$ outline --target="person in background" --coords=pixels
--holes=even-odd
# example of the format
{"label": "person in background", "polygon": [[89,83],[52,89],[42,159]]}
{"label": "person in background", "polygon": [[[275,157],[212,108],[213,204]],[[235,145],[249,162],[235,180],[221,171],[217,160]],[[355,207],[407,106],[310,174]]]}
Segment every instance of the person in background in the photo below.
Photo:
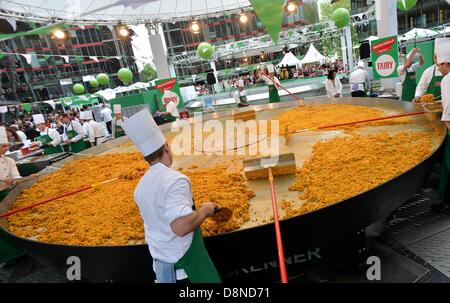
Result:
{"label": "person in background", "polygon": [[[415,93],[417,85],[416,82],[416,73],[417,69],[424,64],[424,60],[419,48],[413,48],[408,55],[403,65],[399,66],[397,70],[399,76],[402,83],[402,95],[401,100],[411,102],[415,97]],[[419,57],[419,63],[413,63],[415,58]]]}
{"label": "person in background", "polygon": [[423,72],[419,81],[417,85],[415,93],[415,98],[411,101],[414,103],[420,102],[420,97],[426,94],[432,94],[438,100],[441,96],[441,83],[443,76],[438,67],[436,63],[436,53],[435,51],[434,60],[435,64],[429,67]]}
{"label": "person in background", "polygon": [[107,129],[109,134],[113,133],[112,132],[112,112],[110,108],[105,104],[102,105],[102,111],[101,109],[100,115],[102,119],[102,121],[106,123]]}
{"label": "person in background", "polygon": [[21,141],[21,142],[25,142],[27,139],[27,137],[25,133],[20,129],[20,125],[11,125],[11,129],[12,128],[15,130]]}
{"label": "person in background", "polygon": [[84,111],[84,116],[86,121],[91,125],[94,132],[95,139],[94,144],[96,146],[106,141],[106,136],[105,136],[103,128],[101,124],[97,122],[93,119],[93,114],[91,110],[86,110],[88,111]]}
{"label": "person in background", "polygon": [[191,184],[189,178],[171,167],[173,163],[172,152],[165,138],[148,111],[144,109],[131,117],[122,124],[127,135],[138,148],[151,167],[140,180],[134,192],[134,199],[138,205],[141,216],[144,222],[144,229],[146,241],[153,260],[153,268],[156,275],[156,283],[175,283],[180,280],[188,280],[193,283],[204,283],[221,282],[219,275],[207,252],[201,235],[200,226],[207,217],[213,215],[217,205],[212,202],[204,203],[199,209],[195,210],[193,200]]}
{"label": "person in background", "polygon": [[44,117],[41,113],[37,115],[33,115],[33,120],[35,124],[40,132],[40,136],[35,138],[34,141],[38,141],[42,144],[40,147],[44,149],[44,154],[46,155],[59,153],[64,152],[60,144],[62,140],[60,134],[54,129],[48,128]]}
{"label": "person in background", "polygon": [[80,122],[82,125],[84,132],[85,130],[86,137],[84,140],[89,147],[95,146],[96,140],[94,128],[92,126],[88,121],[88,115],[86,111],[81,111],[80,114]]}
{"label": "person in background", "polygon": [[277,86],[281,84],[277,77],[275,77],[274,72],[275,74],[275,69],[273,65],[269,64],[267,67],[268,75],[266,75],[265,69],[261,69],[260,74],[260,78],[264,80],[268,86],[269,94],[269,102],[271,103],[276,102],[280,102],[280,97],[279,95]]}
{"label": "person in background", "polygon": [[237,91],[235,92],[234,97],[235,102],[238,106],[239,107],[245,107],[249,106],[249,104],[247,98],[247,94],[245,90],[244,80],[239,80],[238,83],[239,87]]}
{"label": "person in background", "polygon": [[78,153],[87,148],[87,147],[83,139],[86,135],[85,131],[80,123],[74,120],[71,120],[68,114],[64,113],[60,115],[60,120],[64,127],[63,134],[63,140],[64,144],[68,145],[70,152],[74,153]]}
{"label": "person in background", "polygon": [[444,158],[442,162],[441,176],[439,186],[438,195],[438,199],[443,201],[439,204],[432,206],[433,210],[443,213],[450,214],[450,184],[449,180],[450,170],[450,38],[436,38],[435,43],[435,51],[436,55],[435,59],[436,67],[442,75],[442,86],[440,86],[442,97],[442,104],[443,108],[442,119],[447,129],[447,133],[444,154]]}
{"label": "person in background", "polygon": [[119,104],[114,104],[114,108],[113,106],[115,116],[112,121],[112,136],[113,138],[117,138],[121,137],[125,135],[125,133],[122,127],[123,122],[127,120],[128,120],[128,118],[122,115],[121,105]]}
{"label": "person in background", "polygon": [[6,130],[9,143],[9,150],[11,151],[15,151],[20,149],[24,145],[20,138],[17,134],[15,129],[14,128],[8,127]]}
{"label": "person in background", "polygon": [[357,69],[351,73],[350,78],[350,83],[351,93],[352,97],[367,97],[367,91],[370,91],[370,78],[368,72],[365,70],[363,61],[359,61],[358,64]]}
{"label": "person in background", "polygon": [[342,97],[342,85],[339,79],[335,70],[330,69],[328,73],[327,79],[325,83],[327,94],[329,98],[338,98]]}

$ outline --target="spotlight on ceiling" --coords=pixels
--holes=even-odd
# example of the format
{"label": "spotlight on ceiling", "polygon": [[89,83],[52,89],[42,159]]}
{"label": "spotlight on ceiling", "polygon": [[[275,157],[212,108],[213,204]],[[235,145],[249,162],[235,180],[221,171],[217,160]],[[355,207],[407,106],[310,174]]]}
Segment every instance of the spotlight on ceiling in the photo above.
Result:
{"label": "spotlight on ceiling", "polygon": [[192,32],[197,34],[197,32],[198,34],[200,30],[200,26],[196,20],[192,21],[192,22],[190,26]]}
{"label": "spotlight on ceiling", "polygon": [[53,32],[52,34],[54,38],[62,40],[66,38],[66,34],[63,30],[59,29],[58,29],[54,31]]}
{"label": "spotlight on ceiling", "polygon": [[128,27],[122,25],[122,26],[119,27],[119,35],[123,37],[128,37],[130,34],[130,29],[129,31]]}
{"label": "spotlight on ceiling", "polygon": [[248,22],[248,16],[245,12],[245,11],[242,10],[240,14],[239,21],[240,19],[240,22],[244,24]]}
{"label": "spotlight on ceiling", "polygon": [[294,1],[289,1],[286,6],[286,11],[287,9],[288,13],[292,14],[296,12],[298,8],[298,4]]}

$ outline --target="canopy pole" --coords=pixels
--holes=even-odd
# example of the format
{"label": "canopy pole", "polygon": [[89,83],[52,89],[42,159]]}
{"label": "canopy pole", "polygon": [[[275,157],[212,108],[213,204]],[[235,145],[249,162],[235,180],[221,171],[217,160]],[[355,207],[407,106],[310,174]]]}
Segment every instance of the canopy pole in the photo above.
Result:
{"label": "canopy pole", "polygon": [[159,79],[171,78],[171,76],[168,63],[168,59],[163,46],[162,37],[158,31],[158,24],[147,23],[146,26],[148,33],[149,40],[152,52],[157,73]]}
{"label": "canopy pole", "polygon": [[348,59],[349,70],[352,71],[353,71],[354,67],[353,53],[353,49],[351,35],[351,31],[350,26],[348,26],[344,29],[347,47]]}

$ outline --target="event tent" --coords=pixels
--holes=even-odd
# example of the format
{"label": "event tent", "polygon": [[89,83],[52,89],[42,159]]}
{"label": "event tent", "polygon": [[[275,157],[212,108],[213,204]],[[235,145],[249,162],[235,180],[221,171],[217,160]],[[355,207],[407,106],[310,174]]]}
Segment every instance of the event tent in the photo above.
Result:
{"label": "event tent", "polygon": [[330,60],[326,57],[319,53],[319,51],[315,48],[313,44],[311,44],[306,55],[305,56],[301,61],[300,59],[300,64],[305,64],[318,62],[322,63]]}
{"label": "event tent", "polygon": [[301,61],[294,55],[290,52],[287,52],[284,56],[280,63],[277,65],[278,67],[287,65],[288,66],[296,66],[301,64]]}
{"label": "event tent", "polygon": [[416,39],[416,40],[428,38],[431,38],[439,34],[439,33],[433,30],[419,28],[415,28],[400,36],[399,39],[401,41],[407,41]]}

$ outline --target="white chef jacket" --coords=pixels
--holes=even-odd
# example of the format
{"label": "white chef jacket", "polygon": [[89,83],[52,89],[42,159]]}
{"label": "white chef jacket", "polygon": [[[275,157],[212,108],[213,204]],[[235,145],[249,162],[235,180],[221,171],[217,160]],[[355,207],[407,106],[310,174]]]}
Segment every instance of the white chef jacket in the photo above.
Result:
{"label": "white chef jacket", "polygon": [[404,65],[400,65],[397,69],[397,72],[401,81],[401,83],[404,83],[406,77],[406,73],[409,72],[416,72],[419,67],[420,69],[420,63],[413,63],[409,68],[405,70],[405,69]]}
{"label": "white chef jacket", "polygon": [[239,104],[241,102],[240,99],[241,96],[245,96],[247,95],[245,90],[241,91],[237,90],[234,95],[234,99],[236,104]]}
{"label": "white chef jacket", "polygon": [[447,74],[443,79],[441,82],[442,103],[444,109],[443,112],[442,117],[442,121],[449,122],[450,122],[450,74]]}
{"label": "white chef jacket", "polygon": [[180,116],[179,112],[175,103],[174,102],[171,102],[167,103],[165,107],[166,107],[167,112],[168,112],[174,117],[178,119]]}
{"label": "white chef jacket", "polygon": [[[368,72],[366,70],[359,68],[358,68],[350,74],[350,84],[351,92],[360,91],[368,91],[370,88],[370,80]],[[362,88],[362,85],[359,84],[365,84],[365,88]]]}
{"label": "white chef jacket", "polygon": [[67,140],[68,139],[67,135],[67,131],[74,130],[77,134],[78,135],[71,139],[73,143],[74,142],[75,143],[82,139],[86,136],[86,132],[84,130],[82,126],[79,122],[72,120],[74,121],[70,121],[68,125],[64,125],[64,131],[63,136],[64,140]]}
{"label": "white chef jacket", "polygon": [[261,75],[261,79],[263,79],[266,83],[267,85],[271,85],[275,84],[272,82],[275,82],[277,85],[274,86],[278,88],[277,84],[278,85],[280,85],[280,82],[278,78],[274,76],[273,75],[273,79],[274,81],[272,81],[269,77],[265,75]]}
{"label": "white chef jacket", "polygon": [[423,73],[419,82],[416,88],[415,97],[420,97],[426,94],[429,85],[434,75],[438,76],[442,76],[442,75],[437,68],[435,64],[426,69]]}
{"label": "white chef jacket", "polygon": [[48,135],[53,140],[48,144],[55,147],[61,144],[61,136],[57,130],[50,128],[47,127],[45,130],[40,132],[40,136]]}
{"label": "white chef jacket", "polygon": [[115,117],[113,118],[112,123],[112,137],[115,138],[115,126],[117,125],[122,127],[123,120],[124,121],[128,120],[128,118],[124,116],[123,115],[121,120],[117,120],[117,118]]}
{"label": "white chef jacket", "polygon": [[342,98],[342,85],[338,77],[335,77],[334,84],[333,86],[333,81],[329,79],[326,80],[325,85],[328,97],[331,98],[335,98],[335,95],[339,93]]}
{"label": "white chef jacket", "polygon": [[95,132],[92,125],[87,121],[83,124],[83,128],[85,132],[89,142],[93,144],[95,141]]}
{"label": "white chef jacket", "polygon": [[105,136],[104,131],[103,133],[103,128],[101,124],[93,120],[90,120],[89,123],[92,127],[94,131],[95,138],[100,138]]}
{"label": "white chef jacket", "polygon": [[100,114],[104,122],[108,122],[112,121],[112,113],[111,109],[107,108],[105,108],[101,110]]}
{"label": "white chef jacket", "polygon": [[192,232],[183,237],[177,236],[171,229],[170,224],[177,219],[189,215],[193,213],[193,204],[191,184],[188,177],[175,170],[168,167],[161,163],[157,163],[152,166],[141,179],[134,192],[134,198],[139,208],[141,216],[144,222],[145,239],[146,239],[152,258],[169,263],[175,263],[182,258],[189,248],[192,242],[193,236]]}
{"label": "white chef jacket", "polygon": [[26,135],[23,131],[17,130],[16,132],[19,137],[21,141],[21,142],[25,142],[28,139]]}
{"label": "white chef jacket", "polygon": [[[16,165],[15,161],[12,159],[3,155],[1,156],[0,157],[0,179],[4,180],[7,179],[11,178],[16,179],[20,179],[21,177]],[[0,182],[0,190],[4,190],[8,188],[4,182]]]}

